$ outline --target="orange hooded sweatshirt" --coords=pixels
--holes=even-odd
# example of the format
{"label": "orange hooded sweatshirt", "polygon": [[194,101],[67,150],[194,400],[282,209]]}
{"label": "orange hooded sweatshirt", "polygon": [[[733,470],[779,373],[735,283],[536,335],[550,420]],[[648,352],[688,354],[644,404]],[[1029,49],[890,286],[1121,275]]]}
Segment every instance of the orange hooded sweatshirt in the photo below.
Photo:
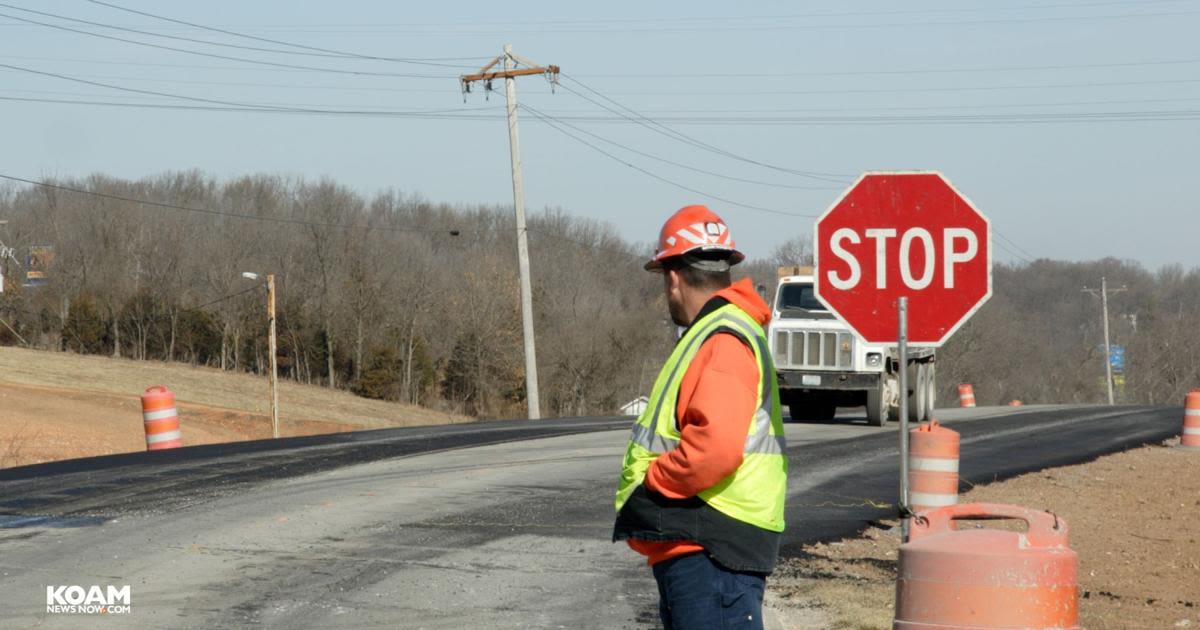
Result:
{"label": "orange hooded sweatshirt", "polygon": [[[714,485],[737,469],[742,462],[745,441],[755,412],[759,386],[759,370],[753,351],[738,338],[728,333],[717,333],[702,344],[683,377],[676,412],[679,423],[680,441],[676,448],[659,456],[650,466],[644,483],[648,489],[673,499],[686,499]],[[743,279],[715,294],[740,308],[765,327],[770,319],[770,308],[753,289],[750,279]],[[681,555],[702,550],[702,546],[690,541],[671,541],[661,542],[627,539],[631,548],[646,556],[650,565]]]}

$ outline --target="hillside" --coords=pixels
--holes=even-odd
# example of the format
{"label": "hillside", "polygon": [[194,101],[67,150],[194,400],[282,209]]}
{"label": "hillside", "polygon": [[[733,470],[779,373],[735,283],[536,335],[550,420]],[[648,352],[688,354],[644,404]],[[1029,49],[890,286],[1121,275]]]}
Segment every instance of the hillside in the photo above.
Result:
{"label": "hillside", "polygon": [[[145,449],[139,397],[146,386],[166,384],[176,395],[185,444],[191,445],[271,437],[267,380],[257,376],[183,364],[130,360],[4,347],[0,349],[0,467]],[[279,393],[282,435],[290,436],[378,428],[466,422],[471,419],[415,406],[360,398],[342,391],[281,381]]]}

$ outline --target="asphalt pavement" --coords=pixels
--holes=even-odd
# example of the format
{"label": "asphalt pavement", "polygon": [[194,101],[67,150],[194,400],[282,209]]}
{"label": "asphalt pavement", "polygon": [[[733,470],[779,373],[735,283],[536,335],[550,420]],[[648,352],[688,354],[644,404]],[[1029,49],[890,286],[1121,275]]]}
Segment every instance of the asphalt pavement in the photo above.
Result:
{"label": "asphalt pavement", "polygon": [[[64,462],[0,471],[0,628],[215,628],[257,626],[276,628],[643,628],[656,624],[654,583],[642,560],[622,545],[609,543],[615,480],[627,435],[628,417],[460,425],[379,431],[203,447]],[[1177,435],[1182,409],[1131,407],[1026,407],[939,411],[939,418],[962,434],[962,479],[982,483],[1042,468],[1086,461],[1103,454]],[[857,413],[830,424],[787,424],[791,468],[785,552],[794,553],[804,543],[852,535],[875,520],[894,516],[898,468],[896,427],[873,428]],[[114,616],[46,613],[47,586],[130,585],[131,612]]]}

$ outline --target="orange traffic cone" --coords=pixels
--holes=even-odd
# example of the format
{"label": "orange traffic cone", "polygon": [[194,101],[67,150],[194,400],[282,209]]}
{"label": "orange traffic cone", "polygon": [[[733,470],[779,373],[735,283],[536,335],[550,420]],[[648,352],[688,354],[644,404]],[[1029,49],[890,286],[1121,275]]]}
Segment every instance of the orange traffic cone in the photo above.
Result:
{"label": "orange traffic cone", "polygon": [[174,395],[166,386],[158,385],[147,388],[141,398],[143,410],[144,427],[147,450],[161,450],[179,447],[183,445],[178,416],[175,403]]}
{"label": "orange traffic cone", "polygon": [[971,408],[976,407],[976,400],[972,385],[964,383],[957,386],[960,398],[960,407],[967,408]]}
{"label": "orange traffic cone", "polygon": [[918,512],[957,503],[960,437],[959,433],[942,426],[934,419],[910,432],[909,455],[909,500],[913,511]]}
{"label": "orange traffic cone", "polygon": [[1190,450],[1200,450],[1200,389],[1194,389],[1187,393],[1180,446]]}

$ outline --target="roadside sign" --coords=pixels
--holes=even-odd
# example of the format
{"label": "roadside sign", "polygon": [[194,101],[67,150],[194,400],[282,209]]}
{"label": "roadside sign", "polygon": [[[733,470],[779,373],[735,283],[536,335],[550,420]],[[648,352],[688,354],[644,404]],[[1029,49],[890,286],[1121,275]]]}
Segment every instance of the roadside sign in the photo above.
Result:
{"label": "roadside sign", "polygon": [[47,245],[35,245],[30,247],[26,265],[26,279],[23,285],[27,287],[33,287],[45,285],[48,281],[48,271],[53,265],[55,254],[53,246]]}
{"label": "roadside sign", "polygon": [[914,172],[865,172],[817,221],[814,230],[816,271],[814,287],[818,296],[836,316],[863,339],[872,343],[896,343],[899,322],[898,305],[900,297],[907,297],[907,343],[916,346],[941,346],[992,294],[990,221],[937,171]]}
{"label": "roadside sign", "polygon": [[1111,367],[1113,374],[1123,374],[1125,366],[1125,350],[1124,346],[1116,345],[1111,345],[1109,351],[1109,358]]}

